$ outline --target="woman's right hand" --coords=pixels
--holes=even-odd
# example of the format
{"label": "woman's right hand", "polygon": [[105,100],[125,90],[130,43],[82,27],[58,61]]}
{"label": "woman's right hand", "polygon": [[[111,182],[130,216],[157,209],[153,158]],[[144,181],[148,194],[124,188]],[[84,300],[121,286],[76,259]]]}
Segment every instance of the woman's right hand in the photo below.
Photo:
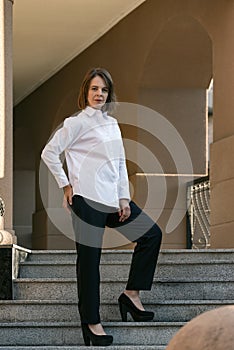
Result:
{"label": "woman's right hand", "polygon": [[70,211],[70,209],[69,205],[72,205],[72,200],[73,192],[72,187],[70,184],[64,187],[63,188],[64,192],[63,205],[64,208]]}

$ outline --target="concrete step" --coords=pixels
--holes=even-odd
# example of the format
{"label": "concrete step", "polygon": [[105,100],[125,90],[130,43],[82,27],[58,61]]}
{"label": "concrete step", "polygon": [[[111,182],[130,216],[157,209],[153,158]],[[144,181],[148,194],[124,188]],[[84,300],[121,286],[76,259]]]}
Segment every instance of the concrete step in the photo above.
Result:
{"label": "concrete step", "polygon": [[[23,322],[19,323],[0,323],[0,332],[1,346],[5,345],[18,346],[33,346],[38,345],[43,346],[74,345],[84,345],[79,323],[53,323]],[[159,346],[166,345],[177,331],[184,325],[184,323],[174,322],[167,323],[151,322],[139,323],[133,322],[108,322],[103,324],[107,334],[112,334],[114,338],[114,345],[135,345],[147,346],[145,345]]]}
{"label": "concrete step", "polygon": [[[161,250],[159,257],[159,263],[164,263],[168,262],[173,263],[177,262],[180,263],[202,263],[205,261],[211,264],[218,261],[221,262],[225,262],[234,263],[234,249],[219,249],[199,250],[181,249],[175,250],[169,249],[171,250]],[[27,261],[34,262],[50,262],[57,263],[70,262],[75,263],[76,259],[76,250],[33,250],[31,254],[28,254]],[[101,262],[120,261],[124,263],[130,263],[132,255],[133,250],[103,250],[101,257]]]}
{"label": "concrete step", "polygon": [[[221,281],[234,281],[234,262],[216,260],[211,263],[206,261],[202,263],[193,262],[189,261],[187,262],[175,260],[173,264],[170,260],[166,262],[159,262],[156,272],[155,277],[156,280],[163,280],[165,277],[170,280],[187,279],[191,281],[212,281],[215,279]],[[36,262],[27,261],[21,264],[19,278],[76,278],[76,268],[73,262]],[[101,278],[103,281],[113,277],[118,280],[128,276],[130,264],[121,262],[121,261],[110,260],[109,262],[104,261],[100,266]]]}
{"label": "concrete step", "polygon": [[[234,304],[234,250],[164,250],[160,252],[159,260],[151,292],[144,291],[140,293],[146,309],[155,311],[154,322],[145,323],[127,322],[120,322],[120,316],[117,299],[126,285],[132,254],[132,250],[103,250],[101,261],[101,315],[106,332],[114,335],[114,345],[107,348],[114,350],[145,350],[149,349],[164,350],[171,338],[186,322],[203,312],[226,305]],[[0,301],[0,350],[70,350],[91,348],[83,346],[83,340],[80,327],[77,305],[77,288],[75,274],[76,251],[32,251],[25,262],[21,263],[19,277],[14,282],[14,301]]]}
{"label": "concrete step", "polygon": [[[76,322],[80,320],[76,302],[58,301],[54,300],[48,301],[28,300],[24,301],[18,300],[12,301],[0,301],[0,320],[5,323],[8,322]],[[161,322],[186,322],[206,311],[226,305],[234,305],[234,300],[186,300],[167,300],[159,302],[156,299],[155,303],[145,304],[145,309],[154,311],[155,315],[154,321]],[[101,318],[104,321],[121,321],[117,300],[111,303],[105,302],[102,303],[100,308]]]}
{"label": "concrete step", "polygon": [[[19,346],[16,345],[12,346],[0,346],[0,350],[78,350],[77,345],[73,346],[64,345],[58,346],[29,346]],[[108,350],[165,350],[166,348],[165,346],[145,345],[118,345],[116,346],[108,346]],[[79,346],[79,350],[89,350],[91,346],[81,346],[83,345]],[[100,350],[100,346],[92,346],[92,350]]]}
{"label": "concrete step", "polygon": [[[227,282],[215,281],[204,281],[200,282],[184,280],[171,281],[166,279],[166,276],[164,281],[154,281],[151,292],[142,291],[142,298],[143,302],[150,303],[167,299],[168,300],[195,300],[199,299],[204,300],[234,300],[234,281]],[[76,279],[29,279],[18,279],[14,281],[14,299],[25,300],[58,300],[75,301],[77,294],[77,288]],[[100,287],[102,300],[111,303],[117,299],[126,286],[127,279],[123,279],[118,281],[109,279],[108,281],[102,281]]]}
{"label": "concrete step", "polygon": [[[0,350],[77,350],[77,346],[33,346],[29,345],[31,346],[0,346]],[[117,346],[108,346],[108,350],[165,350],[166,346],[158,346],[152,345],[154,346],[146,345],[141,346],[139,345],[136,346],[132,345],[127,346],[123,345],[119,345]],[[79,346],[79,350],[89,350],[90,348],[91,347],[85,346]],[[92,350],[100,350],[100,347],[92,346]]]}
{"label": "concrete step", "polygon": [[[222,281],[234,281],[234,250],[205,250],[201,251],[187,250],[164,250],[160,252],[156,275],[156,280],[164,280],[165,278],[171,281],[175,281],[179,279],[197,281],[211,281],[215,280]],[[76,251],[33,251],[25,262],[21,263],[19,278],[75,278],[76,274],[75,262],[76,262]],[[104,281],[114,277],[118,280],[128,276],[132,254],[132,250],[104,250],[102,253],[101,263],[100,267],[102,280]]]}

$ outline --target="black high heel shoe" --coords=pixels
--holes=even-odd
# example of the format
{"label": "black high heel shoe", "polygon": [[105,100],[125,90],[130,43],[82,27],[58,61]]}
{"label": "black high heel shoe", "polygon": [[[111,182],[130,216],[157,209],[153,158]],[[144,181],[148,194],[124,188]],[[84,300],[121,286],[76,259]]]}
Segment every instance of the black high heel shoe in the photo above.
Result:
{"label": "black high heel shoe", "polygon": [[113,340],[113,336],[109,335],[97,335],[92,332],[89,327],[88,324],[83,324],[83,323],[81,324],[84,341],[86,346],[90,346],[90,341],[91,341],[93,346],[108,346],[112,344]]}
{"label": "black high heel shoe", "polygon": [[122,293],[119,298],[118,301],[120,310],[121,318],[122,316],[122,321],[125,322],[127,321],[127,313],[128,311],[131,315],[134,321],[138,322],[142,322],[151,321],[154,317],[154,313],[150,311],[143,311],[137,308],[135,305],[128,296],[124,293]]}

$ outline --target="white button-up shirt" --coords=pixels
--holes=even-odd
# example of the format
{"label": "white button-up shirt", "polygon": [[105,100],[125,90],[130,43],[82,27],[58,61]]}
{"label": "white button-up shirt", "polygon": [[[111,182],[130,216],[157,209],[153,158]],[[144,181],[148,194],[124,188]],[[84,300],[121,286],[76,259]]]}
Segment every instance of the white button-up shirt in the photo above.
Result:
{"label": "white button-up shirt", "polygon": [[[70,184],[73,189],[73,195],[77,194],[97,202],[113,207],[119,208],[119,199],[124,198],[130,200],[128,176],[126,167],[125,154],[120,130],[116,120],[100,110],[95,109],[91,107],[86,107],[81,113],[65,119],[63,127],[59,129],[45,147],[42,153],[42,158],[54,176],[60,188]],[[60,156],[65,151],[68,173],[68,178],[64,170]]]}

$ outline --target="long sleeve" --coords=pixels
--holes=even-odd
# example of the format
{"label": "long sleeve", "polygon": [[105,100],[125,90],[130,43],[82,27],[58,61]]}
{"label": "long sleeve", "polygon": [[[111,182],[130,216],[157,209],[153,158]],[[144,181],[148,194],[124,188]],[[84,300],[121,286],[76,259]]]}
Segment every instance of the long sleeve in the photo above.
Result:
{"label": "long sleeve", "polygon": [[129,183],[127,170],[125,157],[125,153],[124,148],[122,142],[121,143],[121,151],[119,163],[119,174],[118,193],[119,199],[125,198],[126,199],[130,200]]}
{"label": "long sleeve", "polygon": [[65,120],[64,126],[55,133],[53,137],[48,143],[45,147],[42,152],[41,157],[51,172],[54,176],[58,184],[59,188],[61,188],[69,184],[69,181],[65,172],[63,168],[63,165],[61,161],[60,156],[72,142],[74,137],[72,132],[72,128],[67,125],[68,124]]}

